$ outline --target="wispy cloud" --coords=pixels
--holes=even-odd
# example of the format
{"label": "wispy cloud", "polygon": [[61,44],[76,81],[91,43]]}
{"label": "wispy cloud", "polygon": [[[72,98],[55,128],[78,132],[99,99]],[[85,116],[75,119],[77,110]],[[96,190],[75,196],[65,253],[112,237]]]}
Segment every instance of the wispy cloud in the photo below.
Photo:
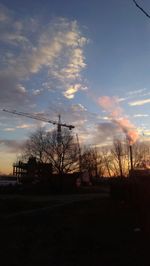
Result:
{"label": "wispy cloud", "polygon": [[128,95],[135,95],[140,94],[147,90],[146,88],[141,88],[143,89],[139,89],[128,92]]}
{"label": "wispy cloud", "polygon": [[81,104],[79,103],[80,104],[76,104],[72,105],[72,110],[75,111],[79,111],[84,112],[85,111],[86,113],[87,109],[87,108]]}
{"label": "wispy cloud", "polygon": [[105,123],[101,123],[97,125],[96,129],[97,129],[95,133],[94,139],[97,145],[98,144],[102,144],[102,145],[106,143],[112,143],[113,140],[118,134],[120,137],[121,133],[121,129],[116,125],[109,122],[103,122]]}
{"label": "wispy cloud", "polygon": [[14,127],[7,127],[3,129],[3,131],[10,132],[12,132],[16,130],[17,129],[28,129],[37,127],[37,124],[35,123],[31,124],[21,124]]}
{"label": "wispy cloud", "polygon": [[9,22],[10,21],[10,17],[11,13],[9,9],[7,9],[4,5],[0,4],[0,21],[1,23],[5,23],[5,24]]}
{"label": "wispy cloud", "polygon": [[118,96],[118,102],[122,102],[126,100],[128,99],[124,97],[119,98]]}
{"label": "wispy cloud", "polygon": [[0,139],[0,142],[1,148],[3,151],[7,151],[11,153],[13,153],[20,152],[24,144],[24,142],[20,141],[12,140]]}
{"label": "wispy cloud", "polygon": [[149,117],[149,115],[147,114],[136,114],[132,116],[135,118],[145,117]]}
{"label": "wispy cloud", "polygon": [[14,72],[11,72],[6,70],[2,70],[0,74],[0,84],[1,88],[0,93],[0,100],[1,106],[5,106],[6,104],[10,106],[14,104],[24,104],[28,102],[29,98],[27,91],[24,86],[20,84],[20,81],[16,76]]}
{"label": "wispy cloud", "polygon": [[[1,67],[0,84],[4,89],[0,91],[0,101],[7,103],[15,103],[20,101],[20,97],[22,97],[22,102],[31,100],[29,94],[30,90],[25,88],[23,84],[26,79],[30,80],[33,75],[41,74],[43,70],[45,74],[44,78],[47,77],[46,82],[41,78],[41,89],[35,89],[35,92],[30,93],[34,96],[41,94],[46,89],[53,87],[61,90],[63,95],[68,99],[72,99],[77,92],[85,87],[82,80],[81,73],[86,66],[84,54],[84,47],[88,41],[81,32],[77,21],[72,21],[65,18],[56,18],[52,20],[44,27],[40,24],[40,20],[31,18],[18,20],[13,13],[3,6],[2,7],[0,13],[1,28],[0,29],[0,39],[2,44],[0,52],[1,56]],[[44,89],[42,86],[43,82],[44,81]]]}
{"label": "wispy cloud", "polygon": [[[115,97],[117,102],[121,102],[128,101],[132,99],[144,97],[150,95],[150,93],[148,89],[146,88],[140,88],[142,89],[130,90],[130,91],[125,93],[125,97],[121,97],[117,96]],[[128,88],[127,89],[128,91]]]}
{"label": "wispy cloud", "polygon": [[144,105],[148,103],[150,103],[150,97],[149,99],[145,99],[131,102],[129,102],[130,107],[131,106],[139,106]]}
{"label": "wispy cloud", "polygon": [[15,131],[15,128],[9,127],[2,129],[7,132],[10,132]]}
{"label": "wispy cloud", "polygon": [[25,129],[34,128],[36,126],[33,124],[22,124],[15,127],[18,129]]}

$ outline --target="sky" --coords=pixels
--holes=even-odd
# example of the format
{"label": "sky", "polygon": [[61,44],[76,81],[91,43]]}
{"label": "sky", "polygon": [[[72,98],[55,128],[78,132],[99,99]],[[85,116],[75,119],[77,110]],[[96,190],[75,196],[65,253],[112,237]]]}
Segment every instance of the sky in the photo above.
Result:
{"label": "sky", "polygon": [[[37,115],[52,120],[57,120],[60,113],[62,122],[74,125],[73,135],[77,133],[82,144],[102,146],[110,144],[114,137],[123,135],[132,130],[136,131],[136,139],[149,141],[150,131],[149,121],[150,117],[150,19],[143,14],[135,5],[132,0],[57,0],[27,1],[19,0],[1,0],[0,5],[0,133],[0,173],[11,173],[13,164],[21,152],[23,143],[39,126],[43,126],[48,130],[52,130],[55,126],[38,121],[4,112],[2,109],[15,110]],[[150,14],[150,0],[138,0],[138,3]],[[127,124],[122,128],[122,122]]]}

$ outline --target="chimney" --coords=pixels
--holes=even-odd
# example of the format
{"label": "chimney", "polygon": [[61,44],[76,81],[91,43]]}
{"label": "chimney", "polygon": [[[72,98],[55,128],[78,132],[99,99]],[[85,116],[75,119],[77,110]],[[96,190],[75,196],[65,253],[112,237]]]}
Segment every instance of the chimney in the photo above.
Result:
{"label": "chimney", "polygon": [[133,169],[133,158],[132,149],[132,145],[129,145],[129,149],[130,159],[131,170],[130,168],[131,172]]}

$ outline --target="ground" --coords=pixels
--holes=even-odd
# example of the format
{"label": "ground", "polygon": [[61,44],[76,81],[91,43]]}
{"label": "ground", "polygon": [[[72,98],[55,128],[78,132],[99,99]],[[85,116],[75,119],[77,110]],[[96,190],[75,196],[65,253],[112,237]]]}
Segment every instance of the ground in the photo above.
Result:
{"label": "ground", "polygon": [[[0,265],[11,266],[75,266],[98,266],[137,265],[145,266],[150,264],[148,253],[148,238],[144,233],[140,224],[138,215],[132,206],[120,200],[114,200],[105,194],[97,195],[74,195],[46,197],[32,197],[20,196],[16,197],[14,196],[8,197],[3,195],[1,198],[1,225],[0,229],[1,255],[1,261]],[[16,208],[9,208],[9,203],[11,207],[15,204]]]}

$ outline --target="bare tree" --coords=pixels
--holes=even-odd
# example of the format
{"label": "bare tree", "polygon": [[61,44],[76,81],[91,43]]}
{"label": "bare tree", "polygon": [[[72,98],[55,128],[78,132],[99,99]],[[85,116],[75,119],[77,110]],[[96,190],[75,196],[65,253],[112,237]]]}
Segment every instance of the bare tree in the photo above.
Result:
{"label": "bare tree", "polygon": [[34,156],[39,161],[45,163],[43,162],[48,162],[52,164],[53,170],[54,172],[62,175],[62,174],[66,173],[71,172],[77,169],[79,166],[78,158],[79,158],[78,150],[78,146],[74,139],[74,138],[69,129],[62,129],[61,136],[61,137],[58,142],[58,132],[55,130],[50,132],[46,132],[43,128],[38,129],[38,130],[31,134],[25,145],[24,152],[23,151],[24,157],[25,158],[29,158],[30,156]]}
{"label": "bare tree", "polygon": [[115,173],[113,165],[113,157],[110,150],[110,147],[104,147],[101,149],[102,163],[102,172],[104,176],[112,177],[111,176]]}
{"label": "bare tree", "polygon": [[29,138],[24,145],[24,149],[23,151],[22,158],[27,159],[30,157],[36,157],[36,159],[40,162],[44,163],[48,161],[48,159],[45,152],[44,147],[45,149],[45,141],[46,133],[44,129],[45,128],[39,128],[29,136]]}
{"label": "bare tree", "polygon": [[91,179],[92,176],[97,176],[98,174],[98,154],[96,148],[91,148],[85,147],[83,152],[82,155],[81,164],[81,168],[82,172],[83,172],[87,171]]}
{"label": "bare tree", "polygon": [[57,173],[62,174],[75,171],[79,166],[79,152],[77,143],[76,143],[74,138],[70,131],[67,129],[63,129],[61,133],[61,137],[59,143],[58,142],[58,136],[57,131],[55,131],[47,133],[44,144],[45,146],[44,150],[47,156],[49,161],[52,163],[54,171]]}
{"label": "bare tree", "polygon": [[137,143],[133,145],[133,167],[146,167],[146,165],[148,165],[150,161],[150,146],[148,142],[140,142],[142,143],[138,142]]}
{"label": "bare tree", "polygon": [[125,158],[126,156],[125,145],[123,145],[122,141],[118,139],[115,139],[113,145],[113,150],[112,148],[111,152],[114,157],[115,164],[113,165],[116,165],[117,164],[116,170],[117,169],[119,169],[119,173],[120,177],[123,177],[125,174]]}

